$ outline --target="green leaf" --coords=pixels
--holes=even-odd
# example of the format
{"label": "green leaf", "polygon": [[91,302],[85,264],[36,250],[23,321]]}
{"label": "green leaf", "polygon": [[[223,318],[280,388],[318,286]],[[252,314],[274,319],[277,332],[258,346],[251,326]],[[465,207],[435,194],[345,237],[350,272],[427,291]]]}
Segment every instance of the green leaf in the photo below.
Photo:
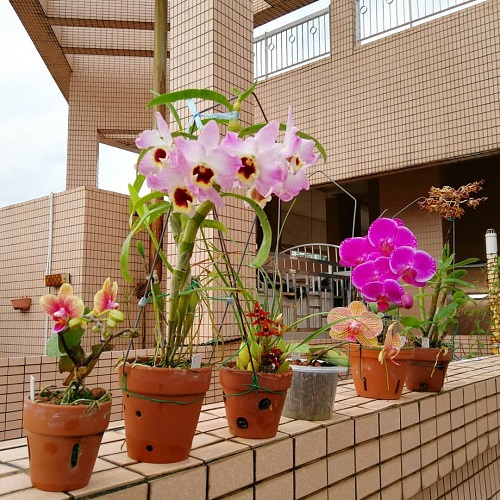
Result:
{"label": "green leaf", "polygon": [[252,207],[258,218],[261,226],[263,235],[262,242],[255,258],[251,265],[257,268],[262,266],[266,261],[270,254],[272,239],[272,229],[266,214],[257,202],[245,196],[234,193],[221,193],[221,196],[229,196],[246,202]]}
{"label": "green leaf", "polygon": [[63,356],[66,354],[60,350],[59,347],[59,336],[57,333],[53,333],[49,339],[48,339],[46,347],[46,351],[48,356],[58,357]]}
{"label": "green leaf", "polygon": [[171,102],[167,102],[169,103],[166,103],[169,109],[171,114],[175,120],[179,129],[182,129],[182,123],[178,114],[175,108]]}
{"label": "green leaf", "polygon": [[420,326],[421,324],[421,320],[416,317],[410,316],[405,316],[400,319],[400,322],[405,326],[407,326],[412,328],[416,328]]}
{"label": "green leaf", "polygon": [[78,328],[73,328],[69,330],[62,334],[67,347],[71,348],[75,346],[79,346],[85,330],[81,327],[76,327]]}
{"label": "green leaf", "polygon": [[224,233],[228,233],[228,230],[226,226],[219,221],[210,219],[206,219],[202,222],[201,227],[214,229]]}
{"label": "green leaf", "polygon": [[70,373],[74,370],[74,366],[68,355],[64,354],[66,355],[61,356],[59,360],[58,369],[59,367],[59,373],[70,372]]}
{"label": "green leaf", "polygon": [[136,245],[139,255],[143,258],[141,259],[145,259],[145,252],[142,243],[139,241],[137,241]]}
{"label": "green leaf", "polygon": [[454,264],[457,267],[463,267],[477,262],[480,260],[477,258],[469,258]]}
{"label": "green leaf", "polygon": [[136,233],[144,229],[150,225],[153,220],[155,220],[163,214],[169,208],[169,204],[166,202],[162,202],[161,204],[157,204],[153,210],[145,209],[142,216],[138,219],[137,219],[123,243],[120,255],[120,269],[123,276],[127,281],[132,281],[132,277],[129,270],[130,249],[132,240]]}
{"label": "green leaf", "polygon": [[250,88],[246,91],[244,93],[240,94],[236,88],[233,89],[238,96],[238,100],[241,102],[248,98],[252,93],[255,89],[257,85],[257,81],[255,81]]}
{"label": "green leaf", "polygon": [[233,107],[229,100],[223,95],[214,91],[206,89],[187,89],[184,90],[167,93],[156,97],[149,102],[147,106],[149,108],[162,104],[167,104],[188,99],[200,99],[215,102],[225,106],[229,111],[233,111]]}

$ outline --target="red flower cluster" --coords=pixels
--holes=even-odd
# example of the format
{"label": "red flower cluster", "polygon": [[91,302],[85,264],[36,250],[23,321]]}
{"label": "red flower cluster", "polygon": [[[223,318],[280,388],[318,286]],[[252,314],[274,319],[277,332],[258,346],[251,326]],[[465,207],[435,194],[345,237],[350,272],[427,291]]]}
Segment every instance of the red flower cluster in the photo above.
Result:
{"label": "red flower cluster", "polygon": [[270,313],[270,312],[263,310],[260,306],[258,302],[255,302],[254,311],[250,313],[247,313],[247,316],[251,318],[255,318],[251,325],[257,326],[255,334],[258,337],[267,337],[275,335],[279,335],[279,331],[277,328],[277,322],[267,317]]}

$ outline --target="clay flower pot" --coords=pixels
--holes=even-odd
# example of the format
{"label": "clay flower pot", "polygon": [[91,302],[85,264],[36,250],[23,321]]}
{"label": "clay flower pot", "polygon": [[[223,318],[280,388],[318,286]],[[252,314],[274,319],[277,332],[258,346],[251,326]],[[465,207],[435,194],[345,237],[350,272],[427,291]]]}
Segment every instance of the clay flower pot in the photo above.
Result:
{"label": "clay flower pot", "polygon": [[137,461],[160,464],[177,462],[188,459],[205,394],[210,385],[212,369],[208,367],[195,369],[177,368],[161,368],[126,362],[124,374],[122,363],[119,370],[120,382],[122,387],[126,443],[128,456]]}
{"label": "clay flower pot", "polygon": [[445,355],[443,350],[439,348],[415,348],[415,354],[414,358],[410,363],[408,373],[406,377],[405,384],[408,389],[412,391],[423,392],[440,392],[443,387],[444,381],[448,366],[451,360],[452,353],[450,348]]}
{"label": "clay flower pot", "polygon": [[292,380],[292,369],[282,374],[268,373],[255,373],[258,390],[253,387],[253,372],[229,367],[224,367],[219,370],[220,383],[224,392],[224,400],[229,430],[233,436],[248,438],[270,438],[276,435],[286,396]]}
{"label": "clay flower pot", "polygon": [[102,403],[91,408],[87,405],[60,405],[35,402],[26,397],[24,401],[23,414],[23,421],[27,436],[29,455],[29,465],[31,480],[34,487],[42,490],[56,492],[76,490],[85,486],[89,483],[103,435],[110,421],[111,402]]}
{"label": "clay flower pot", "polygon": [[414,349],[402,349],[394,359],[394,363],[388,360],[381,364],[378,359],[381,349],[364,347],[359,345],[352,345],[349,350],[349,359],[352,373],[352,377],[357,395],[360,396],[375,399],[380,399],[395,400],[400,398],[404,385],[409,366],[414,354]]}

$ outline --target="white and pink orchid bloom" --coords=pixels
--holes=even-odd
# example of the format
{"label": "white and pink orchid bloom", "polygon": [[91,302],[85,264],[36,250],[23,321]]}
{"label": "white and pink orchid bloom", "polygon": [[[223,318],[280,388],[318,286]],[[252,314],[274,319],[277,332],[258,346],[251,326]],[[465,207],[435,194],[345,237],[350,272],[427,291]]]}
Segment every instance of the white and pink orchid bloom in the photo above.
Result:
{"label": "white and pink orchid bloom", "polygon": [[55,323],[53,328],[53,332],[58,333],[67,328],[70,319],[82,317],[84,313],[84,304],[80,297],[74,296],[72,286],[66,283],[61,286],[57,295],[49,294],[42,296],[39,302],[42,309],[47,315],[51,316]]}
{"label": "white and pink orchid bloom", "polygon": [[171,133],[167,124],[159,112],[156,112],[156,120],[158,129],[150,130],[146,130],[139,135],[135,142],[138,148],[147,150],[140,162],[138,166],[138,172],[146,176],[156,175],[169,165],[169,152],[173,149],[174,145]]}
{"label": "white and pink orchid bloom", "polygon": [[242,139],[232,132],[228,132],[222,143],[224,147],[229,153],[238,157],[240,161],[236,176],[234,187],[250,188],[254,187],[263,198],[267,198],[278,184],[282,185],[287,176],[287,165],[282,153],[282,146],[276,142],[279,129],[279,124],[273,121],[268,124],[258,131],[255,136]]}
{"label": "white and pink orchid bloom", "polygon": [[[219,186],[225,189],[229,189],[233,187],[236,174],[241,165],[239,158],[229,155],[224,148],[219,145],[219,130],[216,121],[210,121],[203,127],[197,141],[188,141],[181,137],[176,140],[178,151],[183,158],[186,169],[187,186],[197,193],[197,198],[201,201],[209,200],[220,206],[224,204],[215,186]],[[180,157],[178,164],[183,163]]]}

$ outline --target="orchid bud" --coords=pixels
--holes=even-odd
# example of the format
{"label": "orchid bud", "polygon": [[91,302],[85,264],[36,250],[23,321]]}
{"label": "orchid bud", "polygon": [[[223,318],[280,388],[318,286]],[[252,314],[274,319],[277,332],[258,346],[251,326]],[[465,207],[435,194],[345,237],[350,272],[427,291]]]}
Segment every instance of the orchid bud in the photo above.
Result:
{"label": "orchid bud", "polygon": [[413,305],[413,296],[409,294],[403,294],[401,297],[401,306],[405,309],[410,309]]}
{"label": "orchid bud", "polygon": [[122,311],[115,309],[111,310],[110,310],[108,314],[108,317],[115,321],[117,323],[124,321],[125,319],[124,313]]}

